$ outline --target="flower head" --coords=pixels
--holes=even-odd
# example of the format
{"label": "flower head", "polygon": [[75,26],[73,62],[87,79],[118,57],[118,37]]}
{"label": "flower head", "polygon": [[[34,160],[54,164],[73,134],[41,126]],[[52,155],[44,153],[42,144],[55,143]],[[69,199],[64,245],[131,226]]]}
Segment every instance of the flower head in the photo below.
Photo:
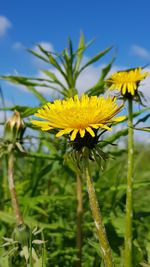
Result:
{"label": "flower head", "polygon": [[111,130],[110,125],[115,122],[123,120],[124,116],[116,118],[113,117],[121,110],[122,106],[118,106],[115,102],[115,98],[109,97],[106,98],[102,97],[93,96],[89,97],[88,95],[82,95],[80,99],[76,96],[72,97],[65,100],[55,100],[54,103],[47,103],[41,108],[36,112],[35,116],[44,120],[45,121],[39,120],[32,120],[32,123],[36,126],[40,127],[44,131],[48,131],[52,129],[58,130],[57,137],[59,137],[65,134],[70,134],[70,140],[77,142],[83,140],[86,147],[86,136],[90,140],[95,140],[97,132],[99,128],[109,130]]}
{"label": "flower head", "polygon": [[144,79],[148,74],[148,72],[144,72],[144,73],[141,72],[142,68],[140,66],[139,68],[131,69],[124,71],[120,71],[113,74],[107,80],[108,85],[110,90],[117,90],[121,91],[122,95],[130,94],[128,95],[133,96],[137,93],[137,91],[140,81]]}

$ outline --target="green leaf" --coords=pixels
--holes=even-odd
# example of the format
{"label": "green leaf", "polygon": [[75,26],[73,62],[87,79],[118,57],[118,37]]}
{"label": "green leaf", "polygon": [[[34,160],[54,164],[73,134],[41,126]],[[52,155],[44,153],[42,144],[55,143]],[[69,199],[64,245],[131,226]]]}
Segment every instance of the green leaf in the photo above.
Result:
{"label": "green leaf", "polygon": [[44,159],[57,160],[58,158],[58,156],[52,156],[48,154],[40,153],[33,153],[29,152],[31,153],[25,153],[24,156],[26,157],[37,158]]}
{"label": "green leaf", "polygon": [[53,80],[53,81],[57,82],[58,80],[55,74],[52,72],[48,70],[43,70],[41,71]]}
{"label": "green leaf", "polygon": [[134,126],[135,126],[141,122],[145,122],[150,116],[150,112],[148,115],[147,113],[144,117],[139,119]]}
{"label": "green leaf", "polygon": [[44,61],[47,63],[49,63],[49,60],[45,58],[45,57],[31,49],[27,49],[27,51],[31,53],[35,56]]}
{"label": "green leaf", "polygon": [[16,220],[15,219],[14,214],[3,211],[0,211],[0,216],[1,220],[7,223],[13,223],[11,224],[15,223]]}
{"label": "green leaf", "polygon": [[126,136],[128,133],[128,129],[124,129],[117,132],[118,133],[113,134],[108,138],[105,140],[101,142],[100,141],[100,146],[101,148],[107,145],[107,143],[112,143],[118,139],[123,136]]}
{"label": "green leaf", "polygon": [[100,80],[103,81],[107,75],[111,68],[116,58],[114,57],[110,62],[110,63],[103,68],[101,72]]}
{"label": "green leaf", "polygon": [[100,77],[97,83],[91,88],[86,91],[86,93],[90,96],[95,95],[99,96],[99,95],[104,93],[105,91],[105,82],[104,80],[106,76],[110,70],[115,59],[115,57],[110,61],[111,62],[102,69]]}
{"label": "green leaf", "polygon": [[[27,89],[33,93],[37,99],[39,99],[42,104],[48,101],[47,100],[47,99],[33,87],[38,85],[38,84],[34,82],[30,81],[32,79],[21,76],[0,76],[0,79],[8,81],[13,83],[16,84],[24,85]],[[42,86],[41,83],[40,86]],[[45,84],[44,86],[46,86]]]}
{"label": "green leaf", "polygon": [[101,259],[102,257],[102,253],[101,252],[99,243],[93,242],[95,241],[88,240],[88,242],[95,250],[99,256]]}
{"label": "green leaf", "polygon": [[6,110],[4,111],[8,110],[13,111],[15,110],[19,112],[22,118],[24,118],[34,114],[37,110],[39,108],[35,107],[37,108],[33,108],[26,106],[22,106],[17,105],[10,107],[0,108],[0,110]]}
{"label": "green leaf", "polygon": [[[145,108],[135,112],[133,112],[133,118],[135,118],[141,114],[148,111],[150,108],[148,107],[149,108]],[[113,125],[117,125],[128,120],[128,116],[126,116],[123,121],[117,122]],[[135,125],[136,125],[136,124],[135,123]]]}
{"label": "green leaf", "polygon": [[[147,188],[150,184],[150,182],[148,181],[142,181],[144,182],[140,182],[134,183],[133,187],[134,189],[138,189],[144,187],[142,188]],[[117,186],[117,191],[123,191],[121,190],[125,191],[127,187],[127,185],[125,184],[121,184]],[[116,191],[116,186],[111,186],[110,189],[110,191]]]}
{"label": "green leaf", "polygon": [[85,47],[85,44],[84,37],[83,33],[81,33],[79,42],[78,49],[76,53],[76,62],[75,65],[74,70],[76,73],[79,69],[81,61]]}
{"label": "green leaf", "polygon": [[21,113],[21,117],[24,118],[28,117],[34,114],[38,109],[36,106],[36,108],[32,108],[28,107],[24,110],[25,111]]}
{"label": "green leaf", "polygon": [[142,128],[133,128],[136,130],[145,131],[146,132],[150,132],[150,127],[144,127]]}
{"label": "green leaf", "polygon": [[143,262],[142,263],[141,261],[140,266],[146,267],[150,267],[150,264]]}
{"label": "green leaf", "polygon": [[54,83],[58,84],[61,88],[60,90],[58,89],[61,94],[66,95],[68,91],[68,90],[63,84],[56,76],[53,72],[47,70],[43,70],[41,71],[52,79]]}
{"label": "green leaf", "polygon": [[73,58],[73,46],[72,42],[70,38],[68,38],[68,46],[69,54],[72,61]]}
{"label": "green leaf", "polygon": [[90,96],[96,95],[99,96],[99,95],[104,93],[104,81],[98,81],[96,85],[86,91],[86,95],[87,94]]}
{"label": "green leaf", "polygon": [[63,71],[61,67],[56,60],[50,53],[49,56],[49,62],[62,74],[65,79],[66,79],[66,75],[64,71]]}
{"label": "green leaf", "polygon": [[108,52],[112,49],[112,45],[111,47],[107,48],[99,53],[90,60],[79,70],[78,75],[78,77],[80,73],[86,68],[90,65],[94,63],[100,59],[102,57]]}
{"label": "green leaf", "polygon": [[32,92],[35,97],[36,95],[37,100],[38,98],[42,105],[43,104],[48,101],[47,100],[47,99],[33,87],[29,86],[27,86],[27,89]]}

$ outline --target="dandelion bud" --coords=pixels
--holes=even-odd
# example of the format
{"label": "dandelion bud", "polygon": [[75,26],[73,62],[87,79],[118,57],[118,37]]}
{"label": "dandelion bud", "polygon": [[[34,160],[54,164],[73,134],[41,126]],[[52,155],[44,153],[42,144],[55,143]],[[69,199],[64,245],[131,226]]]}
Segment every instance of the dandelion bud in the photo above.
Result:
{"label": "dandelion bud", "polygon": [[5,126],[5,130],[4,135],[5,133],[5,139],[10,140],[19,140],[17,139],[21,140],[22,137],[25,129],[25,126],[23,121],[20,116],[20,113],[16,111],[14,113],[6,123]]}
{"label": "dandelion bud", "polygon": [[14,229],[13,234],[12,232],[12,237],[14,241],[18,241],[18,243],[20,243],[22,247],[27,246],[29,245],[30,233],[30,228],[25,224],[19,224],[21,225],[17,225]]}

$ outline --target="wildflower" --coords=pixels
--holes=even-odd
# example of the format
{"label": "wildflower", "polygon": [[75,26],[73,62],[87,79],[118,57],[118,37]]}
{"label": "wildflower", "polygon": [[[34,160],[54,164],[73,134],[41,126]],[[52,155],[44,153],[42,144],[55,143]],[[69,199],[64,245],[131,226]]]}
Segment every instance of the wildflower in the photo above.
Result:
{"label": "wildflower", "polygon": [[123,121],[124,116],[115,118],[113,117],[122,109],[122,105],[118,106],[115,101],[116,99],[111,97],[107,97],[106,100],[102,95],[101,97],[93,96],[89,97],[89,96],[83,94],[80,99],[77,95],[73,97],[69,98],[65,100],[57,100],[52,103],[47,103],[35,113],[36,117],[43,119],[44,120],[32,120],[32,123],[36,126],[40,127],[43,131],[47,131],[55,129],[59,132],[55,135],[59,137],[66,134],[70,134],[70,139],[73,146],[73,151],[67,155],[67,159],[70,154],[75,163],[75,168],[76,172],[82,174],[82,169],[86,176],[87,182],[87,186],[89,197],[90,205],[92,212],[93,218],[96,223],[97,233],[100,242],[100,246],[105,266],[113,267],[114,266],[110,247],[107,238],[104,226],[102,222],[102,218],[95,192],[93,183],[89,173],[89,160],[95,160],[100,167],[101,159],[106,159],[105,153],[98,147],[98,141],[99,137],[97,133],[99,129],[107,130],[111,130],[110,126],[115,122]]}
{"label": "wildflower", "polygon": [[124,71],[120,71],[113,74],[106,81],[108,85],[110,90],[114,90],[116,89],[119,91],[121,91],[121,94],[129,97],[136,95],[138,93],[137,90],[141,81],[148,75],[148,72],[144,72],[144,73],[141,72],[142,68],[141,67],[137,67],[139,68],[129,69]]}
{"label": "wildflower", "polygon": [[115,102],[115,98],[109,97],[106,98],[102,97],[83,95],[79,99],[77,95],[69,99],[63,100],[55,100],[54,103],[47,103],[41,108],[36,112],[35,116],[39,118],[44,119],[44,121],[38,120],[32,120],[32,123],[36,126],[40,127],[44,131],[48,131],[52,129],[58,129],[57,138],[65,134],[70,134],[70,140],[78,143],[82,142],[85,146],[92,146],[93,141],[97,142],[96,136],[98,129],[102,129],[111,130],[110,126],[112,123],[121,121],[124,117],[123,116],[115,118],[113,117],[122,109],[122,105],[118,106]]}

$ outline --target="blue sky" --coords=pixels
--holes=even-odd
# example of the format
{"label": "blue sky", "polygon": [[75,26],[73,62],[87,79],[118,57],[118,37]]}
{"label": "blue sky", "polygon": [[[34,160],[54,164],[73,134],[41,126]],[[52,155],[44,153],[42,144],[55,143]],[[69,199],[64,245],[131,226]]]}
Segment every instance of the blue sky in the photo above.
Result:
{"label": "blue sky", "polygon": [[[107,0],[103,1],[97,0],[78,0],[74,1],[64,0],[57,0],[53,1],[49,0],[28,0],[24,1],[14,0],[1,0],[0,19],[0,60],[1,58],[0,74],[13,74],[17,73],[25,75],[39,75],[39,69],[43,66],[26,51],[26,48],[33,48],[36,43],[42,43],[56,51],[60,51],[66,47],[67,39],[70,35],[75,47],[78,41],[80,32],[84,33],[87,42],[95,37],[95,42],[87,52],[86,56],[90,57],[102,50],[111,45],[116,45],[118,49],[118,55],[114,67],[130,67],[144,65],[150,62],[150,41],[149,37],[150,33],[150,18],[149,14],[150,8],[150,0],[144,0],[143,1],[137,0],[115,1]],[[5,97],[9,103],[18,104],[23,104],[36,105],[37,101],[25,91],[11,86],[5,83],[1,83]],[[100,64],[88,70],[90,71],[83,76],[83,82],[80,82],[80,86],[87,82],[86,76],[90,74],[90,79],[89,83],[96,82],[100,68]],[[107,63],[111,55],[103,59],[101,63]],[[146,91],[150,97],[147,87],[148,86],[146,83]]]}

